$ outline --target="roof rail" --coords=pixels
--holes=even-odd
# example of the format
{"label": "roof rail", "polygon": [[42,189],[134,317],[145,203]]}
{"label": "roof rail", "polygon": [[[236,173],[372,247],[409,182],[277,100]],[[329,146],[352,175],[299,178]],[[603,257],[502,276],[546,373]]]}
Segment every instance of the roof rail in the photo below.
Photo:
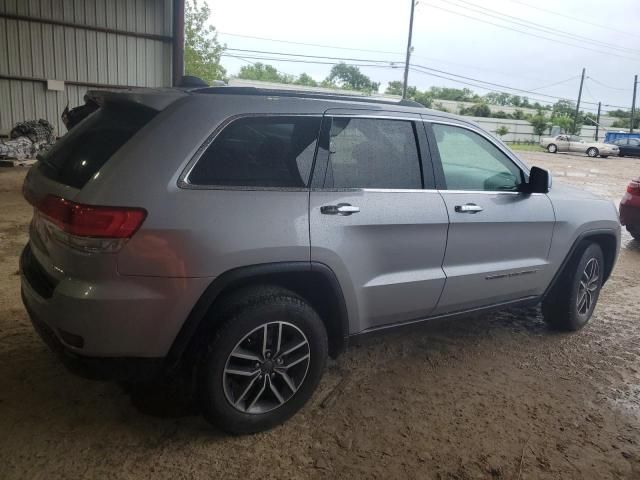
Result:
{"label": "roof rail", "polygon": [[397,101],[390,99],[372,97],[337,93],[322,93],[302,90],[284,89],[274,89],[250,87],[217,86],[191,90],[192,93],[218,94],[239,95],[273,96],[303,98],[332,100],[338,100],[368,103],[377,103],[382,104],[424,108],[424,105],[414,101],[404,99]]}

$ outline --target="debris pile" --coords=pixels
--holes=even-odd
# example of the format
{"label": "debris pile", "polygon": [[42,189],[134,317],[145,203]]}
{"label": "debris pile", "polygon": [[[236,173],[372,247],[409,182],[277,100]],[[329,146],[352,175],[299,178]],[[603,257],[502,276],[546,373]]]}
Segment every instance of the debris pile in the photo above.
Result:
{"label": "debris pile", "polygon": [[22,160],[26,158],[35,158],[38,153],[52,145],[55,141],[55,138],[53,126],[45,119],[36,120],[21,122],[17,123],[11,131],[9,140],[0,140],[0,158],[15,159]]}

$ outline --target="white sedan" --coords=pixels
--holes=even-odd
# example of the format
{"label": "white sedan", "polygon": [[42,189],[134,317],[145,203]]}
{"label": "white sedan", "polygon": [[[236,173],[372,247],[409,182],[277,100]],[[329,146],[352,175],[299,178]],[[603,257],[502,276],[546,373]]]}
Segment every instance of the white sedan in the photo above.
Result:
{"label": "white sedan", "polygon": [[550,153],[565,152],[573,152],[584,153],[594,158],[599,156],[603,158],[610,156],[615,156],[619,155],[619,148],[615,145],[598,142],[587,142],[578,136],[562,134],[554,137],[542,137],[539,144]]}

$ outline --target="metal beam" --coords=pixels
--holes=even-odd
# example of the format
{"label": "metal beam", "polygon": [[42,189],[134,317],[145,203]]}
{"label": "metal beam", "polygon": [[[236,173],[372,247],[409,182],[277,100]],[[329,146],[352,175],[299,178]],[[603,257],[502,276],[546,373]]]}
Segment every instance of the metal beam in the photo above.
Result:
{"label": "metal beam", "polygon": [[[75,28],[84,30],[104,33],[108,33],[139,38],[154,40],[168,43],[174,41],[171,36],[134,32],[116,29],[79,24],[51,19],[14,14],[0,13],[0,18],[11,20],[21,21],[52,25]],[[185,0],[179,0],[183,2]]]}
{"label": "metal beam", "polygon": [[173,0],[173,7],[172,11],[173,19],[173,38],[172,42],[173,50],[173,64],[173,86],[178,86],[181,84],[184,73],[184,54],[185,32],[185,26],[184,22],[185,18],[185,4],[184,0]]}
{"label": "metal beam", "polygon": [[[113,84],[109,84],[88,82],[69,80],[61,80],[67,85],[81,86],[85,87],[94,88],[117,89],[145,88],[140,86],[134,86]],[[0,74],[0,80],[7,80],[24,81],[37,82],[46,84],[48,79],[39,77]]]}

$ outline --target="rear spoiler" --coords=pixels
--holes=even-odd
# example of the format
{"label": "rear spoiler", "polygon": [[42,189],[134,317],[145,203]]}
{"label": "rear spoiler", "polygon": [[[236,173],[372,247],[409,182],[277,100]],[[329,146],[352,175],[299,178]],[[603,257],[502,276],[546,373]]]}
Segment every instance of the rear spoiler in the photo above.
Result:
{"label": "rear spoiler", "polygon": [[61,118],[68,130],[72,129],[77,124],[97,109],[106,104],[132,104],[146,107],[158,111],[163,110],[178,99],[188,95],[185,91],[168,88],[157,89],[143,88],[134,88],[123,90],[89,90],[84,97],[85,104],[71,109],[67,106],[63,112]]}

